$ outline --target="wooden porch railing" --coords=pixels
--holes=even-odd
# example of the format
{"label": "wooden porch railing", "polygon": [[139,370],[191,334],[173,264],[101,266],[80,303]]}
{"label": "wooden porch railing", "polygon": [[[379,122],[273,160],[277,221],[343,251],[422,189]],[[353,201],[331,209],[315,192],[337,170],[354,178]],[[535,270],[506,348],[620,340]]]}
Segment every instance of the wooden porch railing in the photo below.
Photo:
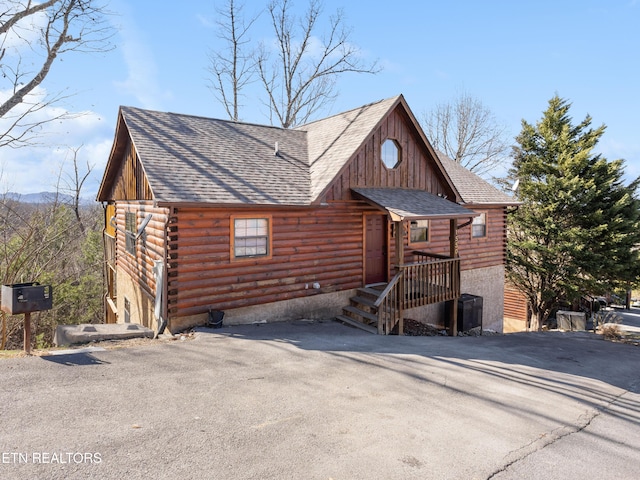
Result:
{"label": "wooden porch railing", "polygon": [[377,309],[378,322],[377,326],[378,330],[378,334],[389,334],[395,325],[402,320],[403,305],[402,298],[404,296],[402,291],[403,285],[402,278],[404,274],[401,270],[394,277],[380,295],[374,305]]}
{"label": "wooden porch railing", "polygon": [[413,251],[414,258],[421,261],[396,266],[397,273],[381,294],[375,304],[377,308],[379,334],[389,334],[396,324],[399,324],[399,330],[401,334],[403,310],[446,301],[454,300],[460,297],[460,259],[425,252]]}

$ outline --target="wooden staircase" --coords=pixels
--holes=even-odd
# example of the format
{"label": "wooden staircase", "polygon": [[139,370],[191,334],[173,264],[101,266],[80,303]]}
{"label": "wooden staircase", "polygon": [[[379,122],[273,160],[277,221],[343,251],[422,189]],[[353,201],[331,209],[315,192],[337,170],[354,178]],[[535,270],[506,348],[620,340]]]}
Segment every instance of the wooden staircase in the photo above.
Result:
{"label": "wooden staircase", "polygon": [[[436,303],[453,301],[460,297],[460,259],[417,251],[413,254],[419,259],[427,258],[427,260],[396,266],[396,273],[388,283],[381,283],[359,288],[356,295],[350,299],[350,305],[343,308],[343,314],[336,316],[337,320],[372,333],[386,335],[394,333],[403,335],[403,311],[410,309]],[[452,324],[452,335],[455,335],[455,320]],[[455,304],[451,310],[453,319],[456,311]]]}
{"label": "wooden staircase", "polygon": [[343,314],[337,316],[336,319],[341,322],[366,331],[373,334],[378,334],[378,308],[375,304],[381,294],[387,285],[386,283],[379,283],[363,287],[358,289],[356,295],[350,299],[350,305],[343,308]]}

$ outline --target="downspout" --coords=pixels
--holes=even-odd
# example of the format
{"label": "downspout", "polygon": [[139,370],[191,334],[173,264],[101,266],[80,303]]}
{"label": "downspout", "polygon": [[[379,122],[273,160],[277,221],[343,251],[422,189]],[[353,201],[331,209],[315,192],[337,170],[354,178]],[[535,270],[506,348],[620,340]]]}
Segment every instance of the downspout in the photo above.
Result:
{"label": "downspout", "polygon": [[109,267],[107,261],[107,246],[106,242],[107,216],[107,207],[108,203],[102,202],[101,201],[103,209],[103,226],[102,233],[103,255],[103,267],[102,271],[103,277],[103,316],[104,320],[108,318],[108,300],[109,295],[108,282],[108,271]]}
{"label": "downspout", "polygon": [[158,329],[156,333],[155,338],[164,333],[168,323],[168,236],[168,232],[171,213],[171,208],[169,208],[166,217],[164,231],[163,259],[155,261],[154,271],[158,270],[159,276],[156,280],[156,303],[154,311],[158,325]]}
{"label": "downspout", "polygon": [[167,323],[166,318],[163,314],[164,295],[163,295],[165,279],[166,277],[164,260],[155,260],[153,270],[155,277],[156,286],[155,291],[155,295],[154,316],[158,325],[158,329],[153,338],[156,338],[163,333]]}

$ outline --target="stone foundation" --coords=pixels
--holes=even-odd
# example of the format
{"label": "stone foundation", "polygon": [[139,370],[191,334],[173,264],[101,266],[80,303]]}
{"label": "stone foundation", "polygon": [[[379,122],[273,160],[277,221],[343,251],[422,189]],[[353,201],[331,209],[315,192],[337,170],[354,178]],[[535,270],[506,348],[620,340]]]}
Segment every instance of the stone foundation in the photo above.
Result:
{"label": "stone foundation", "polygon": [[[342,291],[229,310],[225,311],[223,324],[230,325],[293,320],[304,318],[314,319],[323,318],[331,318],[342,313],[342,308],[349,304],[349,299],[356,294],[356,290]],[[461,292],[483,297],[483,328],[503,333],[504,291],[504,266],[500,266],[470,270],[461,272]],[[128,274],[118,270],[118,292],[117,303],[119,323],[125,323],[125,298],[129,300],[131,323],[138,323],[157,332],[157,323],[153,315],[154,299],[132,281]],[[404,313],[406,317],[440,327],[444,327],[445,303],[441,303],[408,310]],[[167,327],[170,333],[176,333],[194,326],[207,324],[208,313],[190,316],[171,318]]]}
{"label": "stone foundation", "polygon": [[[503,333],[504,292],[504,266],[495,266],[481,269],[470,270],[461,272],[461,293],[483,297],[483,318],[482,325],[483,329],[492,330]],[[428,305],[407,310],[404,316],[425,323],[444,328],[445,322],[445,301],[437,304]]]}
{"label": "stone foundation", "polygon": [[[344,291],[315,295],[307,297],[233,309],[224,311],[223,325],[235,325],[267,322],[286,321],[301,319],[323,319],[332,318],[341,313],[344,306],[349,304],[349,299],[356,294],[356,290],[348,290]],[[168,327],[172,334],[197,325],[205,325],[208,318],[208,313],[203,314],[184,317],[171,318]]]}
{"label": "stone foundation", "polygon": [[503,265],[471,270],[461,272],[461,292],[483,297],[483,329],[493,330],[502,333],[503,329],[504,301],[504,287],[505,271]]}
{"label": "stone foundation", "polygon": [[[139,324],[156,332],[158,328],[157,322],[154,316],[154,298],[133,281],[128,273],[118,268],[117,273],[118,282],[117,287],[118,288],[116,301],[118,316],[117,323],[132,323]],[[129,322],[126,321],[125,314],[125,298],[129,302]]]}

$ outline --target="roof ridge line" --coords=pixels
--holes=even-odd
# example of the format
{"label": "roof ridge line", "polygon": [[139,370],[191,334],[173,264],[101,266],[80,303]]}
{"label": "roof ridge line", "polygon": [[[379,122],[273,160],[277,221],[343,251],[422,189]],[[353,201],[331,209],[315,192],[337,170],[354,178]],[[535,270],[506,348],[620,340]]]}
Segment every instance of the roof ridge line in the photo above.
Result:
{"label": "roof ridge line", "polygon": [[120,109],[126,109],[142,111],[153,113],[184,117],[205,120],[235,124],[259,127],[264,128],[272,128],[277,130],[290,131],[295,131],[295,128],[285,128],[274,125],[270,125],[254,122],[243,121],[210,117],[202,115],[175,112],[137,107],[131,106],[121,105]]}

